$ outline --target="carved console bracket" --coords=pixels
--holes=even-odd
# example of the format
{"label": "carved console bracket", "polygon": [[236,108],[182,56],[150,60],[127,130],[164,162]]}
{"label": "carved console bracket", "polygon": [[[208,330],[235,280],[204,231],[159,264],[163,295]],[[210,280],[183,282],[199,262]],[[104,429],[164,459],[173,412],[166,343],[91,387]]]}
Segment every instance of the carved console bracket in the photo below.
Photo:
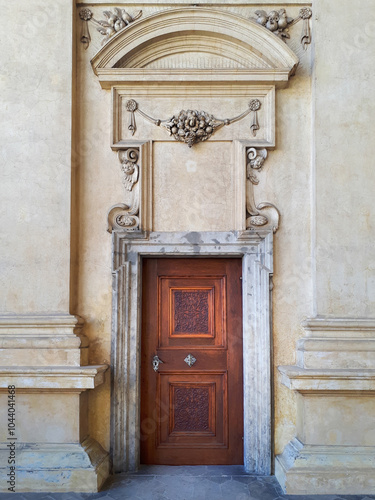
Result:
{"label": "carved console bracket", "polygon": [[122,178],[125,190],[132,194],[132,199],[130,205],[124,204],[119,204],[112,207],[111,208],[108,215],[108,232],[111,232],[115,229],[119,229],[127,231],[133,231],[138,230],[140,225],[139,216],[139,164],[138,166],[139,150],[136,148],[129,148],[127,149],[118,151],[118,155],[121,165]]}
{"label": "carved console bracket", "polygon": [[[261,170],[268,155],[267,149],[257,149],[252,147],[247,149],[246,153],[247,157],[247,178],[251,185],[247,190],[246,209],[247,213],[246,222],[246,228],[249,229],[268,225],[272,225],[273,232],[276,232],[279,226],[280,213],[276,206],[268,202],[263,202],[256,205],[254,193],[254,186],[259,185],[259,179],[255,172]],[[266,209],[267,217],[262,211]]]}
{"label": "carved console bracket", "polygon": [[141,110],[138,104],[134,99],[129,99],[126,104],[126,108],[130,115],[130,119],[128,128],[133,136],[137,130],[135,116],[136,112],[155,125],[164,127],[175,140],[186,143],[190,147],[199,142],[203,142],[207,140],[219,129],[225,125],[226,126],[241,120],[252,113],[250,128],[252,135],[255,136],[258,129],[259,131],[258,111],[261,107],[261,103],[259,99],[251,99],[248,105],[248,109],[236,117],[229,119],[219,119],[204,111],[192,110],[183,110],[169,119],[163,120],[153,118]]}
{"label": "carved console bracket", "polygon": [[106,20],[97,20],[94,18],[91,10],[87,8],[80,9],[79,15],[82,22],[82,27],[80,40],[84,45],[85,49],[87,49],[91,40],[88,23],[91,21],[97,26],[97,31],[103,36],[102,45],[104,45],[111,37],[142,16],[142,9],[136,15],[132,16],[123,9],[113,8],[114,12],[109,11],[103,11],[103,15],[105,16]]}
{"label": "carved console bracket", "polygon": [[256,18],[253,18],[257,23],[263,26],[285,41],[286,38],[290,38],[289,32],[289,28],[301,20],[303,20],[303,24],[301,36],[301,43],[304,49],[307,50],[307,45],[311,43],[311,35],[309,19],[312,17],[312,10],[308,7],[300,8],[299,16],[295,19],[287,17],[286,11],[284,8],[277,11],[273,10],[268,14],[263,10],[258,10],[255,12]]}

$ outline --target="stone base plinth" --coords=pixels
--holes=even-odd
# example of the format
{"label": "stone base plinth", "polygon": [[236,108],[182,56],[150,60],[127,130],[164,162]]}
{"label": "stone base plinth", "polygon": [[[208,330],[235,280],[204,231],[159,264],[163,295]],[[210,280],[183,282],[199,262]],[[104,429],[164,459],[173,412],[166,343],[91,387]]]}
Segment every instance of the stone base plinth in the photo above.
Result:
{"label": "stone base plinth", "polygon": [[348,495],[373,494],[375,490],[375,447],[335,446],[304,445],[297,439],[293,439],[286,447],[283,453],[276,457],[275,468],[275,474],[284,492],[288,494],[302,495],[307,494],[344,494]]}
{"label": "stone base plinth", "polygon": [[[39,444],[28,444],[17,443],[16,450],[16,457],[17,461],[14,492],[97,492],[105,481],[109,474],[110,463],[109,456],[95,440],[88,438],[81,444],[77,443],[69,444],[51,444],[47,443]],[[9,451],[3,447],[0,451],[0,492],[12,492],[8,488],[12,485],[8,482],[10,469],[7,463]]]}

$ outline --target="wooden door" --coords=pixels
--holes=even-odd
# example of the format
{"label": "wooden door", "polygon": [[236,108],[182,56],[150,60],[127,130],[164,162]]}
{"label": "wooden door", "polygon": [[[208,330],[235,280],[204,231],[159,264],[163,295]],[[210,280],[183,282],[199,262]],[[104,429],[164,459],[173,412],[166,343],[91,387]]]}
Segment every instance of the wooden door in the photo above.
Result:
{"label": "wooden door", "polygon": [[[242,267],[241,259],[191,258],[148,258],[143,260],[142,312],[141,409],[141,463],[176,465],[243,464],[243,438],[242,311],[241,283]],[[152,363],[156,355],[162,362],[158,367]]]}

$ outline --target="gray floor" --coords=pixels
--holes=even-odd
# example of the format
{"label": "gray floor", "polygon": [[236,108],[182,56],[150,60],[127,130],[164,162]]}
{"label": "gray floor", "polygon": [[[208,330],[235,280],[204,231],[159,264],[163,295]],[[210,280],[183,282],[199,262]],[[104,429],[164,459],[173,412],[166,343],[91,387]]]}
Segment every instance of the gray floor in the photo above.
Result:
{"label": "gray floor", "polygon": [[106,483],[100,493],[92,494],[63,493],[59,494],[35,493],[18,493],[0,494],[0,500],[56,500],[100,499],[113,500],[123,499],[130,500],[259,500],[293,499],[342,500],[366,500],[375,499],[375,495],[323,495],[319,496],[309,495],[293,496],[283,495],[277,481],[274,477],[263,477],[246,475],[241,466],[207,466],[185,467],[151,466],[143,466],[138,473],[130,474],[119,474],[111,477]]}

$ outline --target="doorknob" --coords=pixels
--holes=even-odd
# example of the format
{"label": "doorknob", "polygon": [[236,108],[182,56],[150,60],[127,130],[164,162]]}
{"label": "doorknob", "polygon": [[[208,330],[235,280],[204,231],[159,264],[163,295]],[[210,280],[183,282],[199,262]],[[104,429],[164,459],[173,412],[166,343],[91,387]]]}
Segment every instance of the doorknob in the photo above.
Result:
{"label": "doorknob", "polygon": [[155,355],[152,362],[154,371],[157,372],[159,367],[159,364],[164,362],[156,355]]}

